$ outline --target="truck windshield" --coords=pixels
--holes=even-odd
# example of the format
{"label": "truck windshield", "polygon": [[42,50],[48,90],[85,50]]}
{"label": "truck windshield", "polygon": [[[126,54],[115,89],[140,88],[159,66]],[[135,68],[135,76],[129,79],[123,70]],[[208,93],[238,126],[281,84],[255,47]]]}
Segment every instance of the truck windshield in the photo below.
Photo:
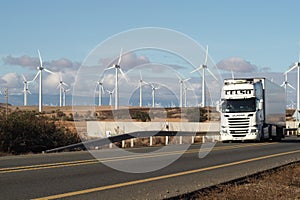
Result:
{"label": "truck windshield", "polygon": [[229,113],[246,112],[254,112],[256,109],[256,103],[255,98],[252,98],[248,99],[228,99],[223,101],[222,106],[222,112],[225,113]]}

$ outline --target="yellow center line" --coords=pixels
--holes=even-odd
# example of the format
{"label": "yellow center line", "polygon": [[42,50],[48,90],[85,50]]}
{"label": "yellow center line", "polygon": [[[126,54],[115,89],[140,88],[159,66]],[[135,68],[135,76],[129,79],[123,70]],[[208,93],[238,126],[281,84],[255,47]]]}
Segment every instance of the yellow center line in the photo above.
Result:
{"label": "yellow center line", "polygon": [[[36,165],[24,166],[5,168],[0,168],[0,174],[16,172],[20,172],[34,170],[49,169],[54,168],[67,167],[83,165],[94,164],[101,162],[105,163],[106,162],[112,162],[125,160],[142,159],[162,156],[166,156],[182,154],[188,154],[195,153],[200,151],[202,152],[206,152],[211,151],[211,149],[209,148],[201,148],[203,149],[179,150],[180,151],[164,152],[144,153],[137,155],[133,155],[116,157],[97,159],[92,159],[76,161],[62,162],[56,163],[42,164]],[[276,143],[259,143],[257,144],[245,144],[230,146],[226,146],[216,147],[212,149],[212,151],[241,148],[256,146],[262,146],[266,145],[275,144]]]}
{"label": "yellow center line", "polygon": [[256,161],[272,158],[291,154],[300,153],[300,150],[294,150],[296,151],[292,151],[274,154],[258,157],[239,161],[223,164],[209,167],[186,171],[160,176],[143,179],[132,181],[121,183],[110,185],[94,188],[77,191],[60,194],[56,195],[38,198],[34,199],[35,200],[48,200],[52,199],[63,198],[77,195],[81,195],[89,193],[101,191],[111,189],[123,187],[133,185],[149,182],[165,179],[182,176],[201,172],[216,169],[232,166],[237,165],[243,164]]}

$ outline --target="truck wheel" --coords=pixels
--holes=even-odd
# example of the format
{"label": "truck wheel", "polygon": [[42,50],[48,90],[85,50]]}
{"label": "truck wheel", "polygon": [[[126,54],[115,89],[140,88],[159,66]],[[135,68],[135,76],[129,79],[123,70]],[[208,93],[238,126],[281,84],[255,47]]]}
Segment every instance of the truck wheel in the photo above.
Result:
{"label": "truck wheel", "polygon": [[281,127],[276,126],[276,136],[274,136],[274,141],[279,142],[280,142],[283,136],[283,128]]}
{"label": "truck wheel", "polygon": [[262,126],[259,128],[259,131],[260,135],[259,142],[265,142],[266,140],[266,138],[264,136],[264,130]]}

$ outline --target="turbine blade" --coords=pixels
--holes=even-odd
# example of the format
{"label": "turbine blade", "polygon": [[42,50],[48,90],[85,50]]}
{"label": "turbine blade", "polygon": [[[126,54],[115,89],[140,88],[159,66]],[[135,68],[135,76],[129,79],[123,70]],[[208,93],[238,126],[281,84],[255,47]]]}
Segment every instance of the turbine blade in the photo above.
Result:
{"label": "turbine blade", "polygon": [[190,72],[191,73],[193,73],[200,70],[201,68],[202,70],[202,66],[199,67]]}
{"label": "turbine blade", "polygon": [[185,82],[191,79],[192,78],[187,78],[181,81]]}
{"label": "turbine blade", "polygon": [[43,64],[41,56],[39,49],[38,48],[38,52],[40,63],[40,67],[43,67]]}
{"label": "turbine blade", "polygon": [[122,75],[125,79],[128,83],[128,79],[125,74],[121,68],[119,68],[120,71]]}
{"label": "turbine blade", "polygon": [[62,82],[62,84],[68,87],[70,86],[67,84],[68,83]]}
{"label": "turbine blade", "polygon": [[27,91],[29,94],[32,94],[30,90],[28,88]]}
{"label": "turbine blade", "polygon": [[145,81],[142,81],[144,84],[149,85],[149,83]]}
{"label": "turbine blade", "polygon": [[283,74],[286,74],[293,70],[297,67],[299,66],[295,65],[292,67]]}
{"label": "turbine blade", "polygon": [[284,81],[280,86],[280,87],[284,87],[285,83]]}
{"label": "turbine blade", "polygon": [[22,79],[23,77],[24,82],[27,82],[27,80],[25,76],[24,75],[23,73],[22,75]]}
{"label": "turbine blade", "polygon": [[113,66],[110,67],[105,69],[104,71],[109,70],[115,68],[114,64]]}
{"label": "turbine blade", "polygon": [[140,69],[139,74],[140,72],[140,80],[144,80],[142,78],[142,74]]}
{"label": "turbine blade", "polygon": [[300,62],[300,41],[299,44],[299,53],[298,62]]}
{"label": "turbine blade", "polygon": [[121,61],[122,57],[122,53],[123,49],[121,47],[119,59],[117,64],[120,66]]}
{"label": "turbine blade", "polygon": [[214,79],[218,81],[217,77],[213,74],[209,68],[207,68],[207,71],[212,75]]}
{"label": "turbine blade", "polygon": [[[180,76],[176,73],[176,75],[180,81],[182,80]],[[192,73],[192,72],[191,71],[191,73]]]}
{"label": "turbine blade", "polygon": [[32,82],[36,80],[36,79],[39,75],[41,71],[39,70],[33,79]]}
{"label": "turbine blade", "polygon": [[63,73],[59,72],[59,81],[62,81],[62,74]]}
{"label": "turbine blade", "polygon": [[295,87],[294,87],[290,84],[288,83],[287,85],[291,88],[295,90],[296,90]]}
{"label": "turbine blade", "polygon": [[208,60],[208,44],[206,47],[206,55],[204,65],[206,65]]}
{"label": "turbine blade", "polygon": [[234,78],[234,74],[232,69],[231,68],[231,74],[233,80]]}
{"label": "turbine blade", "polygon": [[54,75],[55,75],[55,73],[49,70],[44,68],[45,71]]}

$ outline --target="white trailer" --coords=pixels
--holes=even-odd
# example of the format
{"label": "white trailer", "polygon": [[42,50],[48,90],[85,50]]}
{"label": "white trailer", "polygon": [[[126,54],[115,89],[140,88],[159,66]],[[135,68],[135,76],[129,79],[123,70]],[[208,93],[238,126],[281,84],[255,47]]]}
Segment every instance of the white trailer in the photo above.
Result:
{"label": "white trailer", "polygon": [[283,88],[276,84],[264,78],[242,78],[236,79],[225,79],[224,84],[222,89],[220,105],[218,107],[221,114],[220,132],[221,136],[221,141],[225,142],[237,140],[242,141],[250,140],[261,141],[272,139],[277,141],[284,137],[286,106],[285,93]]}

